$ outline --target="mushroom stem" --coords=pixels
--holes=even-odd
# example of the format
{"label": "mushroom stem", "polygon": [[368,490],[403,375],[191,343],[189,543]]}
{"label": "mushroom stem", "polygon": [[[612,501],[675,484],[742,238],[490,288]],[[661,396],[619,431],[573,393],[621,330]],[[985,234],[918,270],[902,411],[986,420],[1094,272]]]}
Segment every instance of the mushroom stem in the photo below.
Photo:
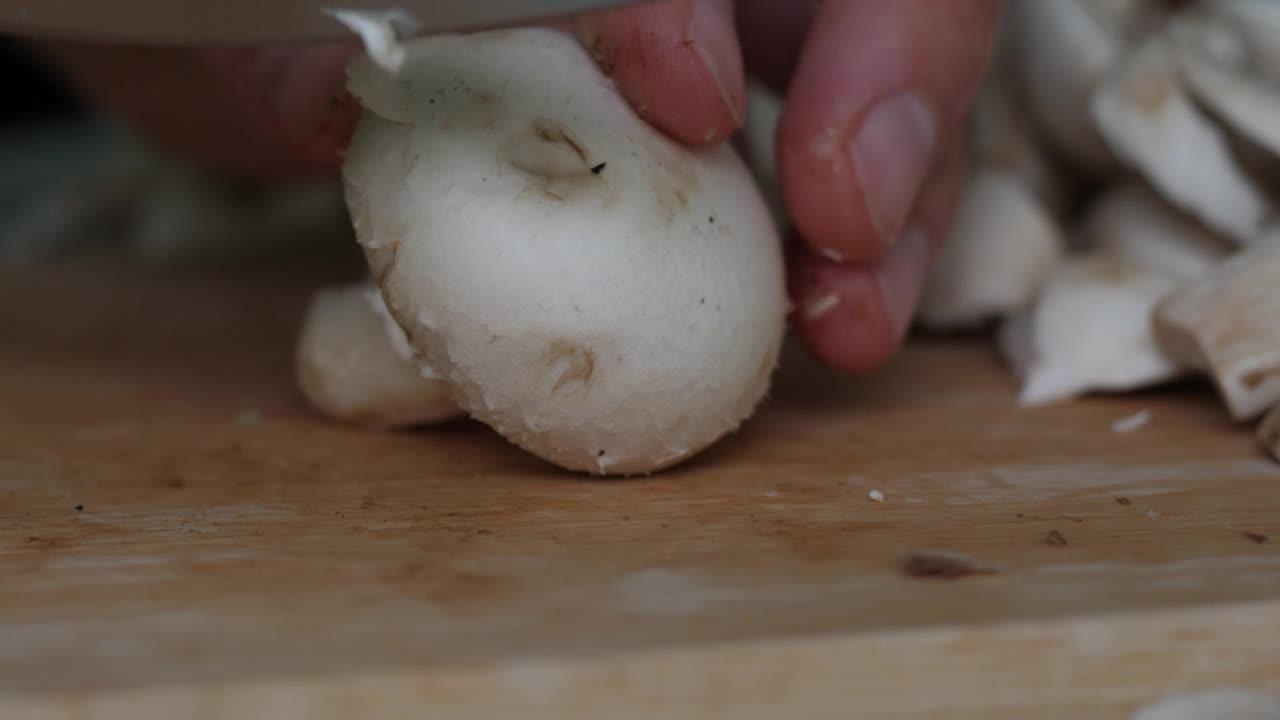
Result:
{"label": "mushroom stem", "polygon": [[403,332],[390,317],[380,295],[371,283],[321,289],[312,297],[303,323],[296,355],[298,382],[304,397],[320,413],[333,419],[373,428],[390,429],[446,421],[464,414],[451,399],[448,386],[420,368]]}

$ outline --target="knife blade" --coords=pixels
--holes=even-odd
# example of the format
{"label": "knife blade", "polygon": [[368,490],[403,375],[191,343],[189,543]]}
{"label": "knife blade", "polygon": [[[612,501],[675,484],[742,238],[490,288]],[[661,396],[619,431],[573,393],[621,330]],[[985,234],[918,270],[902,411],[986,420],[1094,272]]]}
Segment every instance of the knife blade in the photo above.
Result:
{"label": "knife blade", "polygon": [[648,0],[399,0],[393,3],[380,0],[81,0],[12,0],[0,3],[0,31],[34,37],[54,37],[153,45],[247,45],[309,43],[351,38],[351,31],[325,11],[337,9],[358,11],[407,13],[422,34],[474,30],[546,20],[586,11],[636,4]]}

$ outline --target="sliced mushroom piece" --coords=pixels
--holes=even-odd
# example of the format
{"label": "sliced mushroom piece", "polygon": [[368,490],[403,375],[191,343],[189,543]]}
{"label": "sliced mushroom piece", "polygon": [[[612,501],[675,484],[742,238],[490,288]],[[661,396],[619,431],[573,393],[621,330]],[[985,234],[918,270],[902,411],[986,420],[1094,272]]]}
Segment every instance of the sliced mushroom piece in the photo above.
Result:
{"label": "sliced mushroom piece", "polygon": [[979,172],[971,179],[957,213],[949,240],[944,245],[927,281],[918,316],[924,326],[940,330],[969,328],[1024,307],[1031,301],[1045,278],[1062,256],[1064,243],[1059,229],[1053,219],[1016,179],[1007,174],[987,170]]}
{"label": "sliced mushroom piece", "polygon": [[1260,189],[1239,167],[1224,135],[1190,100],[1180,87],[1171,51],[1160,39],[1147,41],[1114,76],[1098,88],[1091,105],[1100,130],[1117,155],[1141,172],[1165,197],[1237,243],[1246,244],[1263,234],[1271,221],[1271,207]]}
{"label": "sliced mushroom piece", "polygon": [[1182,12],[1170,16],[1164,29],[1165,36],[1177,53],[1191,55],[1237,71],[1248,71],[1251,63],[1250,53],[1245,40],[1234,24],[1219,16],[1201,12]]}
{"label": "sliced mushroom piece", "polygon": [[1197,99],[1234,131],[1250,142],[1275,156],[1280,158],[1280,84],[1259,81],[1246,75],[1241,71],[1232,71],[1212,62],[1188,53],[1180,53],[1178,59],[1182,76],[1187,86]]}
{"label": "sliced mushroom piece", "polygon": [[1267,450],[1276,460],[1280,462],[1280,405],[1275,405],[1259,425],[1258,432],[1259,438]]}
{"label": "sliced mushroom piece", "polygon": [[1016,101],[998,67],[989,77],[976,98],[971,115],[970,134],[971,155],[977,166],[1010,174],[1026,187],[1051,213],[1064,211],[1070,201],[1070,179],[1047,150],[1033,128],[1033,124],[1026,112]]}
{"label": "sliced mushroom piece", "polygon": [[1280,4],[1274,0],[1213,0],[1204,4],[1206,9],[1231,23],[1244,39],[1254,68],[1265,76],[1280,81]]}
{"label": "sliced mushroom piece", "polygon": [[1108,173],[1115,165],[1114,157],[1097,132],[1088,111],[1088,101],[1097,86],[1121,60],[1129,25],[1142,8],[1143,3],[1132,0],[1022,0],[1008,4],[1012,62],[1021,92],[1032,115],[1058,150],[1079,169],[1097,174]]}
{"label": "sliced mushroom piece", "polygon": [[1080,233],[1090,248],[1116,254],[1130,259],[1140,265],[1160,271],[1179,281],[1192,279],[1203,274],[1227,257],[1233,248],[1227,241],[1212,233],[1200,223],[1170,205],[1146,186],[1136,181],[1130,180],[1121,182],[1103,194],[1087,211],[1081,224]]}
{"label": "sliced mushroom piece", "polygon": [[464,415],[451,398],[448,385],[422,369],[403,331],[392,319],[377,288],[368,282],[349,286],[322,289],[313,296],[304,320],[296,354],[298,383],[306,399],[319,413],[336,420],[368,427],[387,429],[441,422]]}
{"label": "sliced mushroom piece", "polygon": [[1119,392],[1151,386],[1176,378],[1184,369],[1158,345],[1150,329],[1151,309],[1177,285],[1177,280],[1161,270],[1148,267],[1119,253],[1100,251],[1068,260],[1057,267],[1047,280],[1034,305],[1012,316],[1002,327],[997,341],[1007,362],[1022,381],[1019,402],[1030,407],[1069,399],[1091,392]]}
{"label": "sliced mushroom piece", "polygon": [[1280,232],[1263,239],[1231,258],[1197,280],[1179,289],[1160,304],[1155,313],[1155,328],[1164,349],[1185,364],[1208,373],[1214,381],[1232,416],[1239,421],[1253,418],[1280,401],[1280,237]]}

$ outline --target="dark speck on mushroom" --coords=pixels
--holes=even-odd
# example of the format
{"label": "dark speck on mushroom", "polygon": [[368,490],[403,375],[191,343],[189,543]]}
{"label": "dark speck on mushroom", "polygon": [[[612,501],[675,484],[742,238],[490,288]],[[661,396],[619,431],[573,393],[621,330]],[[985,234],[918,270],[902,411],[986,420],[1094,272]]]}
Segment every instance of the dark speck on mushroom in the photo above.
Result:
{"label": "dark speck on mushroom", "polygon": [[590,168],[593,175],[600,175],[605,168],[608,163],[602,162]]}
{"label": "dark speck on mushroom", "polygon": [[597,452],[597,457],[603,457],[606,453],[607,452],[603,449],[602,449]]}

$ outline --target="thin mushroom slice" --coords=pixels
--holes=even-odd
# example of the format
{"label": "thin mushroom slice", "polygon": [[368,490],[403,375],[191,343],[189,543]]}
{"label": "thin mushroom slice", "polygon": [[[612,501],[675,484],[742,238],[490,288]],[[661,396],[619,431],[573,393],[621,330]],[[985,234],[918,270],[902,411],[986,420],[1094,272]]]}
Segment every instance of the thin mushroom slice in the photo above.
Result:
{"label": "thin mushroom slice", "polygon": [[1143,266],[1131,258],[1112,253],[1098,252],[1070,259],[1059,265],[1047,280],[1034,305],[1010,317],[1001,328],[997,341],[1006,361],[1022,381],[1019,402],[1028,407],[1071,399],[1090,392],[1119,392],[1152,386],[1176,378],[1184,369],[1158,345],[1149,327],[1152,308],[1175,287],[1178,282],[1163,271]]}
{"label": "thin mushroom slice", "polygon": [[1280,233],[1262,240],[1176,292],[1160,304],[1155,315],[1155,327],[1162,344],[1170,354],[1185,364],[1210,374],[1231,414],[1238,421],[1255,417],[1280,401]]}
{"label": "thin mushroom slice", "polygon": [[1090,248],[1128,258],[1140,265],[1160,271],[1179,281],[1194,279],[1207,272],[1227,257],[1233,249],[1232,245],[1165,201],[1144,184],[1131,180],[1123,181],[1103,193],[1086,212],[1078,232]]}
{"label": "thin mushroom slice", "polygon": [[1280,403],[1269,411],[1258,427],[1258,436],[1264,447],[1276,461],[1280,461]]}
{"label": "thin mushroom slice", "polygon": [[1036,133],[1026,112],[1016,101],[1005,77],[992,74],[983,86],[974,102],[970,127],[970,151],[976,165],[983,169],[1007,173],[1024,185],[1047,210],[1056,214],[1065,209],[1070,200],[1071,188],[1063,170],[1049,153]]}
{"label": "thin mushroom slice", "polygon": [[1266,151],[1276,158],[1280,158],[1280,82],[1273,83],[1260,81],[1237,71],[1230,70],[1202,58],[1185,53],[1179,56],[1179,67],[1187,86],[1197,99],[1234,131],[1247,140]]}
{"label": "thin mushroom slice", "polygon": [[782,96],[755,78],[748,78],[746,86],[747,100],[743,131],[743,140],[746,160],[769,203],[776,223],[783,229],[788,225],[784,199],[778,175],[776,149],[776,136],[784,105]]}
{"label": "thin mushroom slice", "polygon": [[1205,11],[1224,19],[1232,25],[1245,41],[1253,68],[1262,75],[1280,83],[1280,3],[1275,0],[1211,0],[1203,3]]}
{"label": "thin mushroom slice", "polygon": [[938,330],[971,328],[1024,307],[1031,301],[1045,278],[1062,256],[1064,245],[1061,233],[1054,220],[1015,178],[1003,173],[982,170],[972,178],[961,201],[948,241],[944,245],[927,280],[918,316],[924,326]]}
{"label": "thin mushroom slice", "polygon": [[1272,209],[1262,191],[1239,167],[1222,132],[1191,101],[1180,87],[1170,49],[1159,38],[1149,41],[1133,55],[1123,69],[1101,86],[1091,104],[1100,130],[1118,156],[1141,172],[1166,198],[1239,244],[1246,244],[1263,235],[1272,221]]}
{"label": "thin mushroom slice", "polygon": [[471,415],[522,448],[561,467],[598,474],[643,474],[669,467],[712,445],[753,415],[770,384],[784,336],[787,304],[782,245],[767,204],[745,164],[727,144],[695,150],[676,143],[640,118],[574,36],[552,29],[528,29],[426,37],[404,43],[405,58],[394,77],[361,57],[350,69],[350,87],[365,109],[343,165],[345,187],[357,234],[388,307],[418,354],[452,386],[454,397]]}
{"label": "thin mushroom slice", "polygon": [[1126,391],[1157,385],[1186,373],[1186,368],[1160,345],[1152,329],[1151,315],[1159,302],[1182,283],[1210,272],[1228,253],[1231,246],[1173,208],[1144,186],[1129,180],[1104,193],[1087,212],[1080,228],[1088,249],[1058,266],[1043,286],[1033,306],[1017,314],[1001,330],[1000,343],[1008,362],[1024,382],[1020,400],[1027,405],[1045,404],[1097,391]]}
{"label": "thin mushroom slice", "polygon": [[1011,61],[1020,90],[1030,112],[1055,147],[1077,168],[1096,174],[1108,174],[1116,165],[1113,155],[1098,133],[1089,114],[1088,101],[1095,89],[1122,59],[1126,42],[1133,25],[1145,9],[1140,0],[1019,0],[1008,5]]}

